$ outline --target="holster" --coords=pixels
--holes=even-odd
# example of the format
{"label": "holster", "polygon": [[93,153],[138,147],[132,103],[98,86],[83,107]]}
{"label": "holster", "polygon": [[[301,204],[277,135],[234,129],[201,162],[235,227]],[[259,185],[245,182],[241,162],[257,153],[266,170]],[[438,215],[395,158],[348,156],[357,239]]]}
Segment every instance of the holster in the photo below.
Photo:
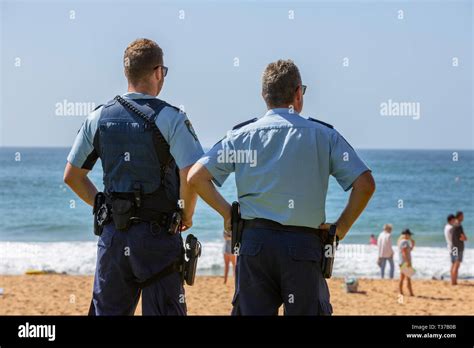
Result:
{"label": "holster", "polygon": [[336,234],[336,230],[337,226],[334,224],[332,224],[323,243],[323,257],[321,267],[324,278],[331,278],[335,256],[335,252],[337,248],[338,244],[338,238]]}
{"label": "holster", "polygon": [[114,224],[116,229],[120,231],[124,231],[128,230],[131,224],[131,218],[133,215],[133,204],[131,201],[122,199],[114,199],[112,202],[112,211]]}
{"label": "holster", "polygon": [[186,239],[185,244],[185,250],[183,270],[182,276],[187,285],[192,286],[194,283],[197,267],[198,258],[201,256],[201,244],[195,236],[191,234],[189,234]]}
{"label": "holster", "polygon": [[94,200],[93,212],[94,232],[95,235],[99,236],[102,234],[103,228],[110,220],[111,213],[109,207],[106,202],[106,195],[102,192],[98,192],[95,197]]}
{"label": "holster", "polygon": [[243,223],[240,212],[240,204],[235,201],[232,203],[231,218],[231,226],[232,230],[231,237],[231,249],[234,254],[238,255],[240,248],[242,239]]}

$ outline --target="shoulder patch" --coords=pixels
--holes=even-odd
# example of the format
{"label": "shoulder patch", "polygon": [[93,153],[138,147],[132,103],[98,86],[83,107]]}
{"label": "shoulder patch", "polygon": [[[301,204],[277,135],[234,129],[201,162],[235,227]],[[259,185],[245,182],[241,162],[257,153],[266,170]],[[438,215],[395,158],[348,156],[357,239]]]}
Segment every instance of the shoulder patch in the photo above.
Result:
{"label": "shoulder patch", "polygon": [[254,122],[258,120],[258,118],[253,118],[253,119],[240,123],[233,127],[232,130],[235,130],[240,128],[246,125]]}
{"label": "shoulder patch", "polygon": [[190,119],[186,119],[184,122],[188,130],[197,142],[198,140],[199,142],[196,132],[194,130],[194,129],[190,121],[188,120]]}
{"label": "shoulder patch", "polygon": [[329,128],[333,129],[334,127],[331,125],[322,121],[309,117],[308,120],[319,123]]}

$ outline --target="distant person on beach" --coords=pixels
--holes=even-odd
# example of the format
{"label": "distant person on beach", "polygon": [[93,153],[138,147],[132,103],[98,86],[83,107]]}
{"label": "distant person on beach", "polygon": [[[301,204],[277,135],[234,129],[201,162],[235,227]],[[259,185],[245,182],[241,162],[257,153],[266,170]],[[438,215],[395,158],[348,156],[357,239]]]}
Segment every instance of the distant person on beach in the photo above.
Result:
{"label": "distant person on beach", "polygon": [[400,272],[399,293],[403,296],[403,286],[405,279],[406,281],[410,296],[414,296],[412,288],[411,279],[411,275],[413,272],[411,252],[412,252],[414,245],[414,241],[412,238],[412,233],[409,229],[405,229],[402,233],[398,241],[399,257]]}
{"label": "distant person on beach", "polygon": [[393,227],[391,224],[386,224],[383,227],[383,231],[379,235],[377,240],[378,252],[378,264],[381,270],[381,278],[384,278],[385,267],[387,262],[389,263],[390,267],[390,271],[389,275],[392,280],[394,276],[394,265],[393,256],[394,254],[392,246],[392,241],[391,234]]}
{"label": "distant person on beach", "polygon": [[369,241],[369,245],[373,245],[376,246],[377,244],[377,239],[376,239],[374,234],[371,234],[370,237]]}
{"label": "distant person on beach", "polygon": [[[279,307],[283,304],[285,315],[330,315],[332,311],[328,287],[321,268],[324,246],[329,230],[336,228],[335,234],[342,240],[365,208],[375,189],[375,184],[370,170],[347,141],[330,125],[321,121],[300,116],[303,106],[303,96],[306,90],[297,67],[292,60],[279,60],[268,65],[263,73],[261,93],[268,110],[264,116],[244,122],[236,126],[192,167],[188,180],[202,198],[223,217],[225,230],[231,231],[231,205],[222,197],[213,184],[221,186],[233,171],[235,176],[243,228],[242,237],[237,260],[237,283],[233,304],[232,315],[277,315]],[[335,224],[326,224],[325,207],[328,179],[331,174],[345,191],[352,190],[347,205]]]}
{"label": "distant person on beach", "polygon": [[450,255],[451,257],[452,245],[452,232],[453,228],[456,223],[456,219],[455,215],[451,214],[447,216],[447,222],[444,228],[444,235]]}
{"label": "distant person on beach", "polygon": [[236,255],[232,252],[231,243],[231,234],[226,231],[225,230],[223,234],[224,238],[224,267],[225,265],[224,274],[224,284],[228,283],[227,282],[230,265],[231,263],[233,269],[234,277],[235,277]]}
{"label": "distant person on beach", "polygon": [[[94,207],[95,225],[94,232],[99,235],[96,271],[89,315],[133,315],[141,296],[142,315],[186,315],[185,297],[181,273],[183,249],[181,232],[190,228],[197,198],[196,194],[187,183],[186,179],[189,169],[203,154],[202,148],[187,116],[179,109],[157,98],[162,89],[168,69],[164,64],[162,50],[153,40],[137,39],[128,45],[123,55],[123,67],[128,83],[128,92],[116,97],[100,106],[88,116],[78,133],[68,157],[63,180],[82,200]],[[100,157],[103,170],[104,192],[100,194],[87,175]]]}
{"label": "distant person on beach", "polygon": [[464,216],[462,211],[458,211],[455,216],[456,217],[456,221],[452,229],[452,236],[451,259],[452,264],[451,269],[451,285],[457,285],[458,274],[461,263],[463,259],[464,247],[464,242],[468,240],[464,232],[462,224]]}

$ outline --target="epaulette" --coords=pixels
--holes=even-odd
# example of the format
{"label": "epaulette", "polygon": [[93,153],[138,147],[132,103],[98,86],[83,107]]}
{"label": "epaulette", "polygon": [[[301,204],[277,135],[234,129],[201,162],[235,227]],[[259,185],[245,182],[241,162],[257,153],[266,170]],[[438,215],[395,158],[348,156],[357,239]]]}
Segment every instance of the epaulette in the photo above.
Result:
{"label": "epaulette", "polygon": [[333,126],[329,124],[319,120],[309,117],[308,120],[319,123],[323,125],[332,129],[334,128]]}
{"label": "epaulette", "polygon": [[254,119],[248,120],[246,121],[238,124],[231,129],[234,130],[235,130],[240,128],[246,125],[254,122],[258,120],[258,118],[252,118]]}
{"label": "epaulette", "polygon": [[173,105],[169,104],[165,102],[166,106],[170,107],[174,109],[180,113],[186,114],[185,113],[181,108],[180,110],[180,108]]}

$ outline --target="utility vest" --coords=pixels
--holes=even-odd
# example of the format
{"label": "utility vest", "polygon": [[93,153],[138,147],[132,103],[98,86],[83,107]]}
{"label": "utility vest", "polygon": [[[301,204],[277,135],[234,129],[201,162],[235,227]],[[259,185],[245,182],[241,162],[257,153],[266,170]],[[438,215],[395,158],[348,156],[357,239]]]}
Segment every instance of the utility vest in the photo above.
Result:
{"label": "utility vest", "polygon": [[[134,200],[140,198],[143,208],[151,211],[167,213],[177,209],[179,197],[179,172],[175,162],[169,151],[169,146],[156,125],[156,119],[163,108],[170,105],[158,99],[142,99],[134,100],[119,98],[128,105],[124,107],[116,98],[103,106],[98,124],[98,136],[94,142],[94,146],[102,162],[104,190],[105,194],[112,199],[117,198]],[[141,113],[146,119],[137,115]]]}

